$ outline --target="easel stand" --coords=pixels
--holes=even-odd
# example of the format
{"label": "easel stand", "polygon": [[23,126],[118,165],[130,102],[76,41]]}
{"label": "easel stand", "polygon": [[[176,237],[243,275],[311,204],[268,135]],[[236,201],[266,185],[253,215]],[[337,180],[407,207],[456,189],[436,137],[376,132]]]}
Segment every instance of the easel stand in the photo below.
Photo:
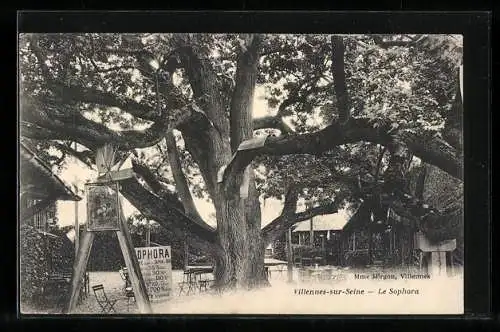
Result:
{"label": "easel stand", "polygon": [[[146,288],[137,257],[135,253],[131,237],[124,216],[120,214],[120,230],[114,230],[117,236],[119,243],[126,265],[128,269],[130,278],[140,313],[148,314],[153,312],[152,311]],[[92,231],[86,230],[81,241],[76,258],[77,262],[74,266],[73,271],[71,285],[71,292],[69,301],[65,309],[65,313],[73,313],[76,307],[79,292],[82,286],[82,281],[85,274],[96,231]]]}

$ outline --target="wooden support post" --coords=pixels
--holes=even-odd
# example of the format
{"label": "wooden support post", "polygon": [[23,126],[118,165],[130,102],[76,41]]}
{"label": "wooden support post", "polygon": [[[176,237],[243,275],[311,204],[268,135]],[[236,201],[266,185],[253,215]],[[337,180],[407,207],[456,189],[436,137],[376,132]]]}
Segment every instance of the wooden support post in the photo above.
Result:
{"label": "wooden support post", "polygon": [[76,259],[76,264],[74,264],[71,283],[71,291],[69,301],[64,309],[64,313],[73,313],[77,303],[84,275],[85,275],[87,265],[95,235],[93,232],[86,231],[82,239],[78,252]]}
{"label": "wooden support post", "polygon": [[185,230],[184,237],[183,245],[184,247],[184,270],[186,270],[188,269],[189,261],[189,248],[187,238],[187,234]]}
{"label": "wooden support post", "polygon": [[441,276],[446,274],[446,252],[442,251],[443,252],[431,252],[431,275],[434,276]]}
{"label": "wooden support post", "polygon": [[368,264],[370,265],[372,264],[373,248],[373,232],[370,224],[368,232]]}
{"label": "wooden support post", "polygon": [[313,216],[310,220],[310,243],[311,247],[314,247],[314,234],[313,219],[314,219]]}
{"label": "wooden support post", "polygon": [[401,266],[404,267],[405,265],[405,247],[404,243],[405,241],[405,232],[403,228],[399,233],[400,248],[401,262]]}
{"label": "wooden support post", "polygon": [[121,231],[116,231],[116,232],[126,265],[129,272],[130,280],[132,285],[139,309],[140,313],[151,313],[152,311],[150,304],[149,299],[145,285],[136,255],[134,250],[129,245],[125,234]]}
{"label": "wooden support post", "polygon": [[151,240],[151,235],[150,222],[151,221],[147,220],[146,227],[146,233],[145,246],[148,247],[150,246]]}
{"label": "wooden support post", "polygon": [[[80,240],[80,232],[78,214],[78,201],[75,200],[74,204],[75,212],[74,226],[75,230],[75,257],[77,256]],[[77,151],[78,149],[77,142],[74,142],[74,150]],[[75,193],[78,193],[78,187],[75,183],[74,188]]]}
{"label": "wooden support post", "polygon": [[293,282],[293,258],[292,237],[292,232],[291,228],[289,228],[287,234],[287,270],[288,282]]}
{"label": "wooden support post", "polygon": [[[78,201],[75,201],[75,219],[74,223],[75,233],[75,244],[74,242],[75,248],[75,257],[78,252],[79,248],[80,238],[79,234],[80,232],[78,216]],[[77,189],[77,188],[75,185],[75,189]]]}
{"label": "wooden support post", "polygon": [[152,313],[149,297],[147,291],[138,260],[135,252],[132,240],[122,209],[120,209],[120,225],[121,231],[116,231],[116,232],[129,274],[132,285],[139,309],[140,313]]}

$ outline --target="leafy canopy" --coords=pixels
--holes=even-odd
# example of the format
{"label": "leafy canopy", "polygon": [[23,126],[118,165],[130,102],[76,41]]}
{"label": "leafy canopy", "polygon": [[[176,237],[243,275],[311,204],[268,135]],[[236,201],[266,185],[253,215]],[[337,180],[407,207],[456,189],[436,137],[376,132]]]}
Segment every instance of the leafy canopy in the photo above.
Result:
{"label": "leafy canopy", "polygon": [[[174,74],[173,85],[167,94],[158,91],[154,74],[143,68],[156,68],[168,60],[180,42],[193,47],[208,60],[217,73],[217,83],[228,114],[238,52],[244,44],[241,36],[234,34],[46,34],[36,36],[39,48],[46,59],[44,63],[49,72],[45,72],[37,58],[32,35],[21,35],[19,56],[20,62],[21,94],[36,98],[48,107],[34,112],[62,112],[70,116],[69,107],[89,119],[116,131],[145,128],[151,125],[151,121],[133,115],[125,109],[108,105],[105,100],[77,100],[60,92],[60,87],[49,82],[48,77],[65,85],[110,93],[120,100],[132,100],[153,109],[166,108],[170,110],[169,119],[175,121],[181,107],[193,101],[193,93],[183,69],[177,69]],[[394,128],[440,136],[456,90],[456,71],[461,62],[461,40],[456,36],[396,36],[344,35],[346,77],[352,117],[368,118],[375,127],[389,122]],[[257,83],[267,104],[269,113],[284,117],[297,133],[308,133],[323,128],[336,118],[338,114],[331,70],[332,52],[329,35],[266,35],[260,61]],[[382,148],[372,144],[361,142],[342,146],[322,155],[293,155],[277,157],[261,157],[254,161],[258,189],[264,197],[282,197],[289,182],[313,183],[302,190],[301,196],[311,202],[330,201],[335,198],[354,199],[348,185],[341,181],[314,183],[313,180],[341,175],[348,178],[374,178]],[[161,182],[168,185],[174,185],[166,156],[166,142],[162,141],[151,148],[137,152],[137,157],[150,166]],[[185,148],[181,135],[176,132],[181,161],[192,192],[195,196],[207,198],[206,188],[201,178],[199,168]],[[48,162],[64,166],[65,155],[64,146],[69,147],[70,141],[64,140],[40,141],[30,141]],[[138,62],[137,52],[148,54],[150,67]],[[28,121],[40,115],[25,113],[21,114],[21,121]],[[279,134],[278,130],[266,129],[258,132],[268,132]],[[383,168],[388,161],[383,157],[380,163]],[[395,42],[395,46],[383,45],[381,39],[386,43]]]}

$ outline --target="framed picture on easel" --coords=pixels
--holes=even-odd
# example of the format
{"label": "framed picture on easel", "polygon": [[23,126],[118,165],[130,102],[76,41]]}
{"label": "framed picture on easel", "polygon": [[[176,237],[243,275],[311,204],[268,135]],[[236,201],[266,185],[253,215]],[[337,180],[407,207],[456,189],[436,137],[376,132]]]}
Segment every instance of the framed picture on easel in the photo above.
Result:
{"label": "framed picture on easel", "polygon": [[118,183],[90,183],[86,185],[87,203],[88,225],[88,231],[120,230],[119,221],[120,212],[119,195],[118,197],[119,190]]}

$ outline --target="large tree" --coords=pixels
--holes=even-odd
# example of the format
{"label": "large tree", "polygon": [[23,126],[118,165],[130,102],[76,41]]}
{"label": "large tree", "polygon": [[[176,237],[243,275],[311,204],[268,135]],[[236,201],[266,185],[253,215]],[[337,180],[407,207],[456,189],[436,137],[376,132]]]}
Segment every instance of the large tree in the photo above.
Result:
{"label": "large tree", "polygon": [[[461,59],[461,46],[454,36],[390,36],[147,34],[46,34],[20,36],[20,73],[21,135],[41,152],[58,151],[56,163],[71,155],[91,166],[96,150],[105,144],[113,144],[122,156],[134,152],[133,168],[137,177],[121,181],[121,194],[144,215],[170,230],[181,240],[187,234],[191,245],[210,254],[216,262],[215,277],[217,286],[252,288],[266,283],[264,268],[264,247],[297,222],[318,214],[333,213],[347,202],[356,203],[376,194],[415,218],[425,218],[431,208],[440,218],[442,213],[407,192],[404,177],[413,157],[435,166],[457,179],[462,180],[461,101],[457,72]],[[284,198],[283,210],[280,216],[262,228],[259,196]],[[211,200],[216,210],[216,228],[207,224],[196,210],[193,195]],[[257,85],[271,110],[268,116],[253,118],[253,104]],[[301,197],[308,203],[305,210],[297,211],[297,202]],[[77,151],[71,147],[74,141],[80,145]],[[168,189],[174,184],[176,195]]]}

